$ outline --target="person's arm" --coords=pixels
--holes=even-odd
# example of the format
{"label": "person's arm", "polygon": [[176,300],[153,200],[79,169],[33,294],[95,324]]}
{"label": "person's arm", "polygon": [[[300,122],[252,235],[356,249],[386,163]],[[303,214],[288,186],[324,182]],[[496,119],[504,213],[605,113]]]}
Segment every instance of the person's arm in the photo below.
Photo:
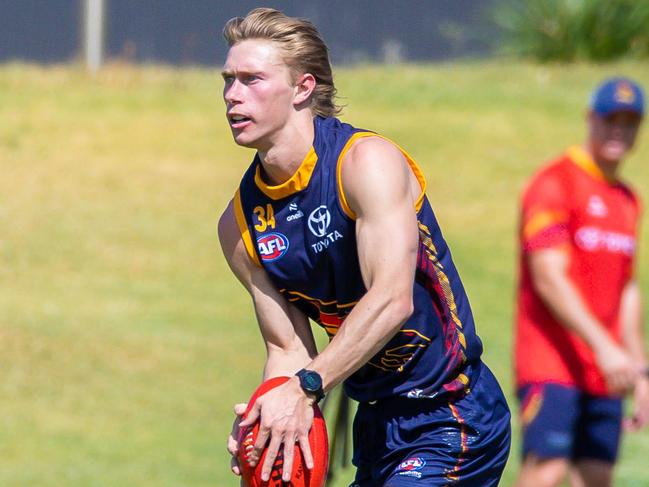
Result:
{"label": "person's arm", "polygon": [[612,392],[621,394],[629,391],[633,386],[637,377],[637,371],[631,358],[624,348],[617,344],[605,328],[590,311],[568,274],[568,254],[558,246],[530,252],[527,256],[533,286],[547,307],[561,324],[581,337],[592,350]]}
{"label": "person's arm", "polygon": [[[357,141],[343,159],[342,182],[348,202],[358,217],[356,227],[358,252],[363,280],[368,291],[358,302],[330,343],[306,368],[318,372],[322,377],[325,390],[329,390],[356,371],[384,346],[411,314],[413,309],[412,295],[418,244],[418,232],[414,203],[417,195],[413,195],[410,184],[410,169],[400,151],[390,143],[378,138],[368,138]],[[302,434],[302,419],[307,413],[302,399],[306,397],[299,384],[295,377],[285,387],[273,389],[257,401],[244,425],[253,423],[259,415],[262,419],[258,438],[251,453],[258,461],[269,436],[270,441],[262,471],[262,478],[267,478],[280,446],[284,441],[284,481],[289,479],[293,438]]]}
{"label": "person's arm", "polygon": [[[221,245],[227,262],[235,275],[249,292],[252,298],[255,312],[267,351],[267,356],[264,369],[263,380],[278,376],[291,376],[314,358],[318,354],[307,317],[293,306],[289,304],[273,285],[265,271],[260,267],[254,264],[247,253],[238,228],[231,203],[221,217],[218,228]],[[245,410],[244,404],[237,404],[235,408],[236,419],[232,432],[228,440],[228,450],[233,455],[232,470],[235,474],[240,475],[240,469],[236,459],[238,448],[237,436],[240,426],[240,418]],[[307,432],[301,435],[300,444],[308,466],[311,456],[306,435],[311,423],[301,428]],[[302,400],[305,404],[310,400],[304,396]]]}
{"label": "person's arm", "polygon": [[234,215],[231,202],[219,222],[219,236],[225,257],[233,272],[251,295],[256,316],[267,351],[267,356],[263,380],[281,375],[292,375],[317,355],[316,346],[307,317],[296,308],[288,303],[273,284],[265,271],[250,259],[242,241]]}
{"label": "person's arm", "polygon": [[625,287],[621,298],[620,319],[623,327],[625,347],[632,358],[637,369],[641,373],[635,385],[633,396],[633,403],[631,415],[625,423],[626,429],[636,430],[645,426],[649,420],[649,378],[646,374],[648,364],[645,349],[643,322],[642,297],[640,289],[636,280],[630,280]]}
{"label": "person's arm", "polygon": [[390,142],[376,138],[358,140],[343,162],[342,181],[348,204],[357,216],[356,229],[359,262],[363,279],[367,292],[354,308],[326,350],[309,365],[322,376],[325,389],[329,389],[342,381],[362,366],[388,342],[413,312],[412,296],[418,246],[418,228],[414,203],[418,195],[411,188],[411,171],[401,152]]}

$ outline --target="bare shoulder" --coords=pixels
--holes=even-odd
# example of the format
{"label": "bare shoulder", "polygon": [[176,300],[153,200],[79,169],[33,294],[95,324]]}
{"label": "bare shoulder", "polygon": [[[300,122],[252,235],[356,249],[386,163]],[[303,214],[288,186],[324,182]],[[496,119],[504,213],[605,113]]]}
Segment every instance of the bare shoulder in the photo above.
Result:
{"label": "bare shoulder", "polygon": [[223,250],[227,257],[228,252],[226,250],[230,251],[234,249],[241,238],[237,225],[236,218],[234,212],[234,202],[231,200],[219,219],[218,226],[218,235]]}
{"label": "bare shoulder", "polygon": [[252,276],[256,269],[247,252],[236,219],[233,200],[231,201],[221,216],[218,223],[218,233],[221,246],[224,256],[228,264],[235,275],[248,290],[252,282]]}
{"label": "bare shoulder", "polygon": [[381,181],[397,183],[400,179],[409,177],[409,166],[401,150],[394,144],[388,140],[376,136],[361,138],[354,142],[341,162],[342,166],[341,170],[343,186],[353,191],[354,186],[359,184],[368,185],[381,184]]}
{"label": "bare shoulder", "polygon": [[354,170],[379,170],[385,166],[407,167],[407,162],[401,151],[395,144],[390,141],[378,136],[361,137],[353,143],[342,161],[344,165],[343,170],[349,169]]}
{"label": "bare shoulder", "polygon": [[355,215],[360,216],[370,210],[378,210],[384,205],[394,205],[401,201],[411,201],[410,179],[411,173],[408,163],[400,149],[393,143],[377,136],[362,138],[354,142],[342,161],[341,176],[342,190],[349,206]]}

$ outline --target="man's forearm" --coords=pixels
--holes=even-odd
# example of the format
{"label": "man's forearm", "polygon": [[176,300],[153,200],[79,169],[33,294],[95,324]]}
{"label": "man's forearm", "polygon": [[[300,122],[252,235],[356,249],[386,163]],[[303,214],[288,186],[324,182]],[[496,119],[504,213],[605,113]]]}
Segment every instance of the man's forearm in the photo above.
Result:
{"label": "man's forearm", "polygon": [[645,339],[643,325],[643,319],[642,298],[639,286],[636,281],[630,281],[625,288],[621,297],[620,312],[620,318],[624,332],[624,343],[629,353],[633,358],[639,368],[644,369],[648,366],[645,348]]}
{"label": "man's forearm", "polygon": [[294,350],[285,350],[271,345],[267,345],[268,348],[267,359],[264,366],[263,375],[263,381],[273,377],[284,376],[292,376],[299,370],[304,367],[314,358],[298,347]]}
{"label": "man's forearm", "polygon": [[308,367],[316,371],[322,376],[325,390],[329,390],[352,374],[361,367],[383,347],[412,313],[412,303],[410,295],[394,297],[389,297],[387,293],[376,290],[370,290],[363,297],[348,316],[331,342]]}

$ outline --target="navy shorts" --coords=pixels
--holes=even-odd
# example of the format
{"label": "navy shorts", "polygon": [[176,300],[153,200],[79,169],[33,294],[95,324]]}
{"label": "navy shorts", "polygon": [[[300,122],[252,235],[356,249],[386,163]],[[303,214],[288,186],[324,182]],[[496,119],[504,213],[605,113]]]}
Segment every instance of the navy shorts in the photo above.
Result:
{"label": "navy shorts", "polygon": [[466,487],[494,487],[498,485],[508,457],[510,445],[510,413],[502,391],[491,371],[483,364],[472,388],[466,396],[451,402],[447,401],[399,397],[379,401],[375,403],[360,403],[354,423],[354,451],[353,462],[357,469],[356,480],[350,487],[446,486],[451,485]]}
{"label": "navy shorts", "polygon": [[521,419],[523,430],[523,441],[522,450],[523,458],[531,453],[541,458],[593,459],[614,463],[617,457],[620,438],[623,411],[621,398],[589,395],[573,387],[552,383],[526,385],[519,389],[518,396],[521,406]]}

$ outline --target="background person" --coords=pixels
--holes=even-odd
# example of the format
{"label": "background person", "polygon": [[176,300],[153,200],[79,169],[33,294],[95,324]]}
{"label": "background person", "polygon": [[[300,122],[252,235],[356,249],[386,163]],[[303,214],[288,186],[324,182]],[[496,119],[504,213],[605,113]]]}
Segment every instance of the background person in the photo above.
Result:
{"label": "background person", "polygon": [[622,395],[633,394],[633,413],[625,423],[628,429],[637,429],[645,425],[649,416],[649,380],[643,372],[647,365],[644,343],[641,295],[634,273],[640,206],[637,195],[618,178],[620,164],[634,145],[644,112],[644,97],[641,89],[633,80],[614,78],[602,83],[593,94],[587,118],[589,135],[583,146],[574,146],[533,176],[523,195],[520,233],[521,265],[515,347],[515,371],[523,429],[523,462],[517,485],[521,487],[557,486],[569,472],[571,486],[611,486],[622,424]]}

